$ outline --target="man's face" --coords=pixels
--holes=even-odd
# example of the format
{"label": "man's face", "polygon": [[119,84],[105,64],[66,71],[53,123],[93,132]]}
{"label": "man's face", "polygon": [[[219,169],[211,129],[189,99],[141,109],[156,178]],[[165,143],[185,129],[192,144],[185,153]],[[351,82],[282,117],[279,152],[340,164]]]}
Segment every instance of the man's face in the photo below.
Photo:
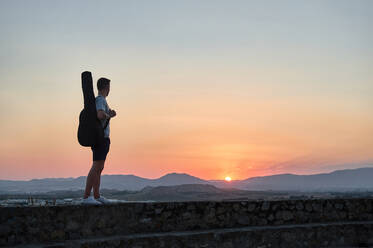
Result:
{"label": "man's face", "polygon": [[107,97],[110,91],[110,84],[109,84],[106,89],[106,95]]}

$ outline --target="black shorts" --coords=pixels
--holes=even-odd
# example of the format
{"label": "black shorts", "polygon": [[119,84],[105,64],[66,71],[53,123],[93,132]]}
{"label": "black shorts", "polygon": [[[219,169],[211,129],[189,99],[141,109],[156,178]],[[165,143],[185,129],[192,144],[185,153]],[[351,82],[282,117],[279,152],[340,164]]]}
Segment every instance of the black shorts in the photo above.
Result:
{"label": "black shorts", "polygon": [[104,142],[99,144],[96,146],[91,147],[93,154],[93,161],[101,160],[105,160],[107,155],[109,151],[110,145],[110,138],[104,138]]}

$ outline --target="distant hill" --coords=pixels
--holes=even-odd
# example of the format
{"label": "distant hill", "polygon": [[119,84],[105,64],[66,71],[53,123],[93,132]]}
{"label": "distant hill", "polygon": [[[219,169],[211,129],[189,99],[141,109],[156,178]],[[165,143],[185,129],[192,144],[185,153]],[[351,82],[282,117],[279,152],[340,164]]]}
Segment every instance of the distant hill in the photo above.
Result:
{"label": "distant hill", "polygon": [[165,186],[155,186],[157,187],[148,186],[144,188],[136,194],[128,197],[128,199],[133,200],[142,200],[146,199],[153,200],[170,200],[174,199],[187,200],[199,198],[206,198],[202,195],[215,194],[219,194],[225,191],[214,186],[206,184],[181,184],[183,185]]}
{"label": "distant hill", "polygon": [[[205,180],[183,173],[170,173],[156,179],[149,179],[140,177],[133,175],[103,175],[101,179],[101,188],[121,190],[139,191],[148,186],[152,187],[163,186],[173,186],[185,184],[197,184],[212,185],[219,188],[234,188],[244,190],[253,190],[260,191],[264,190],[285,191],[335,191],[364,190],[373,190],[373,167],[366,167],[364,168],[339,170],[329,173],[316,174],[310,175],[280,174],[268,176],[248,178],[244,180],[235,180],[228,182],[221,180]],[[0,193],[26,193],[45,192],[63,190],[77,190],[84,189],[85,185],[86,177],[81,176],[76,178],[55,178],[35,179],[27,181],[0,180]]]}
{"label": "distant hill", "polygon": [[309,175],[282,174],[262,177],[257,177],[249,178],[240,182],[240,188],[255,190],[259,189],[264,190],[272,189],[277,190],[294,190],[305,191],[314,190],[322,191],[333,190],[338,191],[362,189],[368,189],[373,190],[373,167],[365,167],[365,168],[338,170],[329,173]]}
{"label": "distant hill", "polygon": [[212,185],[206,184],[181,184],[183,185],[165,186],[158,186],[154,187],[148,186],[138,192],[134,194],[128,194],[123,196],[122,199],[139,201],[142,200],[167,201],[196,201],[217,200],[240,199],[247,199],[270,198],[276,196],[280,197],[285,194],[279,193],[272,193],[257,191],[253,191],[233,189],[224,189],[218,188]]}
{"label": "distant hill", "polygon": [[[157,179],[149,179],[140,177],[133,175],[103,175],[101,178],[101,188],[121,190],[130,190],[137,191],[142,189],[147,186],[168,186],[184,184],[208,184],[209,182],[184,173],[169,173]],[[0,193],[6,193],[10,192],[17,193],[28,193],[45,192],[63,190],[76,190],[83,189],[85,186],[86,177],[81,176],[76,178],[56,178],[34,179],[27,181],[0,180]]]}
{"label": "distant hill", "polygon": [[[116,190],[110,189],[102,189],[101,192],[106,198],[113,199],[131,201],[205,201],[234,200],[244,200],[251,199],[255,200],[260,199],[278,199],[283,198],[287,199],[289,195],[283,192],[265,191],[253,191],[233,189],[221,189],[209,184],[181,184],[183,185],[163,186],[147,186],[139,191]],[[69,198],[80,199],[83,195],[85,190],[82,189],[78,190],[70,190],[72,191],[63,190],[51,191],[42,193],[6,194],[0,194],[0,200],[9,199],[26,199],[31,196],[35,199],[64,199]],[[301,193],[297,193],[298,197],[306,197]]]}

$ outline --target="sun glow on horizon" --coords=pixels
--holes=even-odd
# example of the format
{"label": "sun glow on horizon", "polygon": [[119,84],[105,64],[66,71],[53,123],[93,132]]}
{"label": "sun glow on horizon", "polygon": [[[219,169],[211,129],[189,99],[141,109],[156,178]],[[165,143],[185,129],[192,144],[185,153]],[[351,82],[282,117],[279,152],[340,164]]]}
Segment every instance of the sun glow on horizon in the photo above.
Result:
{"label": "sun glow on horizon", "polygon": [[226,178],[225,176],[225,181],[230,182],[231,181],[231,177],[227,176]]}

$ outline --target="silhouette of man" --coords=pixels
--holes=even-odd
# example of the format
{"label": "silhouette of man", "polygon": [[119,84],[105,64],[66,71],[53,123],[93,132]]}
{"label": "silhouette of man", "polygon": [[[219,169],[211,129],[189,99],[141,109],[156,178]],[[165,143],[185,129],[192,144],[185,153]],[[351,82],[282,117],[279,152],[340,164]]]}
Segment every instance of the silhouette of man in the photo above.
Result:
{"label": "silhouette of man", "polygon": [[[110,140],[109,136],[110,132],[110,122],[104,130],[104,139],[103,143],[98,144],[92,147],[91,147],[93,155],[93,163],[86,180],[86,186],[84,195],[83,200],[83,204],[91,204],[96,205],[107,204],[111,202],[104,197],[100,195],[100,182],[101,174],[104,168],[105,161],[110,147]],[[106,98],[108,96],[110,89],[110,80],[106,78],[100,78],[97,82],[98,95],[95,100],[96,104],[97,113],[97,117],[101,122],[102,126],[105,127],[106,123],[111,118],[115,117],[116,113],[114,110],[110,109],[107,103]],[[93,196],[91,196],[91,191],[93,187]]]}

